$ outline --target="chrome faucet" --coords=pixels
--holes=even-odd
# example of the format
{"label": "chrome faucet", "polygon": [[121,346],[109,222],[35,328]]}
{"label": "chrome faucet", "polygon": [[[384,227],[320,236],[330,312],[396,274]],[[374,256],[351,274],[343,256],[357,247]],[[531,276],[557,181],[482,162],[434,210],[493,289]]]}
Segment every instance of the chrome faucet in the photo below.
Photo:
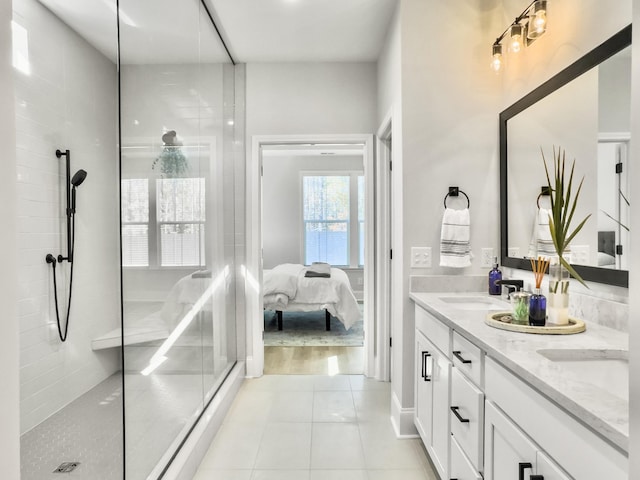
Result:
{"label": "chrome faucet", "polygon": [[509,300],[512,293],[522,290],[524,286],[523,280],[517,279],[502,279],[495,282],[496,285],[504,285],[507,289],[507,300]]}

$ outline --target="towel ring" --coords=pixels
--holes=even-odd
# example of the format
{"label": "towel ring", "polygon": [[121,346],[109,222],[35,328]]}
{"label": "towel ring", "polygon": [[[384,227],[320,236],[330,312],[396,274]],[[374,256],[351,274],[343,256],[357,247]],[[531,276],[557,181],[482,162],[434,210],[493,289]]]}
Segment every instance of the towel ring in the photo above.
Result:
{"label": "towel ring", "polygon": [[544,196],[550,196],[549,186],[542,186],[541,188],[541,192],[538,196],[536,202],[538,209],[540,209],[540,205],[539,202],[541,197]]}
{"label": "towel ring", "polygon": [[458,187],[449,187],[449,192],[445,195],[444,200],[444,207],[447,208],[447,206],[446,201],[449,196],[455,196],[453,197],[459,196],[459,192],[460,193],[466,198],[467,202],[467,208],[471,207],[470,206],[470,202],[469,198],[465,192],[461,190],[460,191]]}

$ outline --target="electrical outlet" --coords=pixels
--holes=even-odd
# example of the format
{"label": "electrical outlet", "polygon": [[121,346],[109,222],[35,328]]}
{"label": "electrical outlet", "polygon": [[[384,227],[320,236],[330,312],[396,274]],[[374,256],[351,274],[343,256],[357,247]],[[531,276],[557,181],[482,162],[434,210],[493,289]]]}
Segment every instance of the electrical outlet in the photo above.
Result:
{"label": "electrical outlet", "polygon": [[570,262],[582,265],[588,265],[589,263],[590,249],[589,245],[572,245],[571,248],[570,258]]}
{"label": "electrical outlet", "polygon": [[411,268],[431,268],[432,264],[432,260],[431,247],[411,247]]}
{"label": "electrical outlet", "polygon": [[489,268],[493,267],[494,263],[494,257],[495,257],[493,248],[483,248],[481,251],[481,267],[489,267]]}
{"label": "electrical outlet", "polygon": [[511,257],[520,257],[520,251],[519,247],[511,247],[509,248],[508,249],[508,256]]}

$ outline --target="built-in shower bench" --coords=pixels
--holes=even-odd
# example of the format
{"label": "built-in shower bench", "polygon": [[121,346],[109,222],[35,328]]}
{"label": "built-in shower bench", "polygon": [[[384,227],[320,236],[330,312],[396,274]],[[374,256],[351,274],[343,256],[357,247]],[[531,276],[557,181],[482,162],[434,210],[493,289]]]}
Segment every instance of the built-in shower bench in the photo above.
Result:
{"label": "built-in shower bench", "polygon": [[138,344],[158,340],[163,340],[168,337],[169,332],[160,318],[160,312],[157,312],[144,318],[141,322],[131,325],[126,326],[124,332],[124,337],[122,337],[122,328],[117,328],[103,335],[92,340],[92,350],[97,350]]}

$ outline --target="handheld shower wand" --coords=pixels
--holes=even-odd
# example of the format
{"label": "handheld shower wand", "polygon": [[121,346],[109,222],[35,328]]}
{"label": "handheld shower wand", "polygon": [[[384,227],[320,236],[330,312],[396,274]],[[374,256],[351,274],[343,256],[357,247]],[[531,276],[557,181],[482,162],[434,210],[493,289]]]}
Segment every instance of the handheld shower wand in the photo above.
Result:
{"label": "handheld shower wand", "polygon": [[[71,179],[70,172],[70,151],[66,149],[63,153],[61,150],[56,150],[56,157],[60,158],[64,155],[66,162],[66,208],[67,230],[67,256],[65,257],[61,254],[56,257],[51,254],[47,254],[45,259],[46,263],[51,264],[53,277],[55,306],[58,331],[61,342],[65,342],[67,338],[72,295],[73,275],[73,255],[75,243],[75,224],[76,202],[76,189],[83,183],[88,173],[84,170],[78,170]],[[61,263],[66,260],[70,263],[70,275],[69,292],[64,333],[61,324],[58,304],[56,271],[55,273],[56,263]]]}

